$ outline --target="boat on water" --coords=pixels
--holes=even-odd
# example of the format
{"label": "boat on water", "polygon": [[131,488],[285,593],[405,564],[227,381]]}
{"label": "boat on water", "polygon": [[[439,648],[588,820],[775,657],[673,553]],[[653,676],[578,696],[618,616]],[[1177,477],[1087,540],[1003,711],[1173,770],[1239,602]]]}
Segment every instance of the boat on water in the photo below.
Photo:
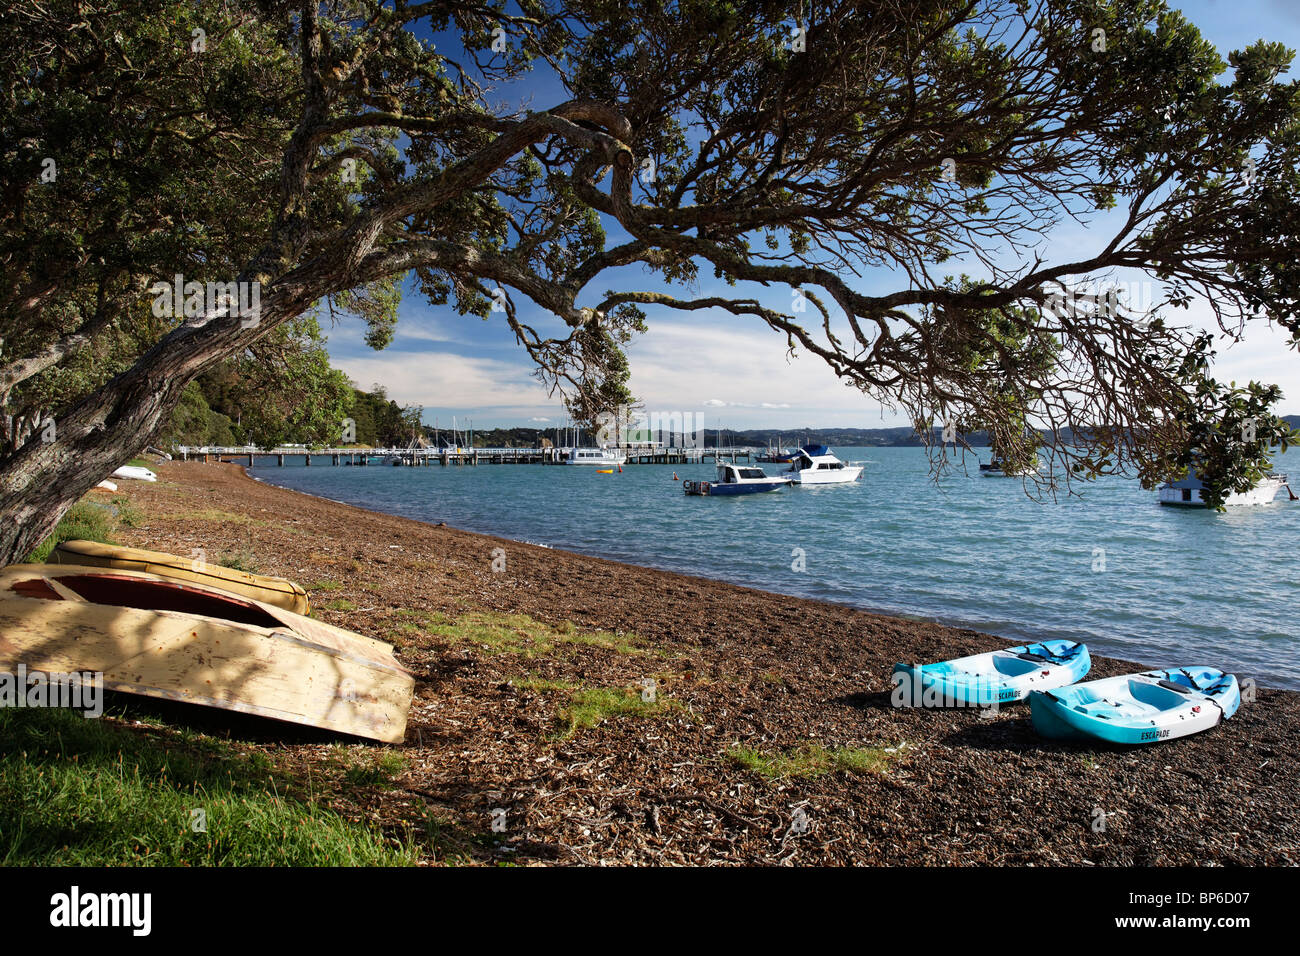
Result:
{"label": "boat on water", "polygon": [[298,584],[285,578],[257,574],[166,553],[77,539],[58,544],[47,558],[47,563],[87,566],[145,572],[176,580],[185,581],[211,586],[304,615],[310,615],[310,602],[305,590]]}
{"label": "boat on water", "polygon": [[796,459],[798,452],[790,449],[779,449],[769,445],[763,453],[756,455],[755,460],[760,463],[775,464],[792,464]]}
{"label": "boat on water", "polygon": [[1029,694],[1034,731],[1049,739],[1093,741],[1097,740],[1126,745],[1151,744],[1194,734],[1211,728],[1235,714],[1242,701],[1237,677],[1212,667],[1194,666],[1113,677]]}
{"label": "boat on water", "polygon": [[768,476],[760,467],[742,467],[730,462],[718,462],[715,481],[683,481],[683,492],[689,496],[702,496],[737,495],[769,492],[792,484],[790,477]]}
{"label": "boat on water", "polygon": [[626,455],[621,449],[606,447],[573,447],[561,449],[561,464],[571,465],[594,466],[605,468],[620,466],[627,463]]}
{"label": "boat on water", "polygon": [[[1289,479],[1286,474],[1274,473],[1262,479],[1246,492],[1235,492],[1228,495],[1223,502],[1224,506],[1242,506],[1265,505],[1273,502],[1281,489],[1286,488],[1292,501],[1297,499],[1289,487]],[[1208,507],[1203,498],[1204,484],[1194,471],[1185,478],[1174,481],[1167,481],[1159,490],[1159,503],[1163,506],[1186,507]]]}
{"label": "boat on water", "polygon": [[1021,477],[1038,473],[1042,467],[1042,460],[1036,456],[1032,465],[1024,468],[1018,468],[1011,466],[1002,459],[994,456],[989,463],[980,463],[979,468],[980,475],[984,477]]}
{"label": "boat on water", "polygon": [[796,454],[791,468],[781,474],[789,476],[795,484],[823,484],[846,483],[857,480],[864,470],[863,466],[841,461],[826,445],[808,445],[800,448]]}
{"label": "boat on water", "polygon": [[0,672],[42,672],[48,675],[102,674],[102,686],[108,690],[229,710],[391,743],[402,742],[414,687],[413,676],[397,662],[390,645],[218,587],[138,571],[76,564],[19,564],[0,570]]}

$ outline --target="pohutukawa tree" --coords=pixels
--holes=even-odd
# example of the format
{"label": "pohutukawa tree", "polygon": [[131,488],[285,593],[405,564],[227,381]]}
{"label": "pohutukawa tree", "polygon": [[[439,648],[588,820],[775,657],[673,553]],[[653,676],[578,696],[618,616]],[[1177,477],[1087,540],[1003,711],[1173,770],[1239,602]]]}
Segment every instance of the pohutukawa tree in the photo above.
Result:
{"label": "pohutukawa tree", "polygon": [[[1025,454],[1042,428],[1068,439],[1046,443],[1060,473],[1124,470],[1153,482],[1197,459],[1221,490],[1248,484],[1285,426],[1269,414],[1276,388],[1223,386],[1209,377],[1210,336],[1178,327],[1176,308],[1203,301],[1226,334],[1266,320],[1296,331],[1300,90],[1282,79],[1292,53],[1265,41],[1223,60],[1190,24],[1156,0],[902,0],[893,4],[604,0],[496,3],[353,0],[306,5],[258,0],[50,0],[8,13],[0,30],[3,95],[0,371],[9,429],[0,465],[0,561],[19,559],[78,497],[151,438],[194,377],[323,303],[363,314],[378,346],[390,335],[398,287],[411,272],[430,301],[506,322],[548,383],[589,398],[622,369],[620,347],[652,313],[681,310],[704,322],[725,311],[771,328],[792,348],[822,359],[846,382],[907,414],[925,434],[940,424],[988,427],[1004,453]],[[180,274],[186,281],[259,283],[261,313],[251,322],[217,300],[183,315],[155,315],[149,288]],[[1104,292],[1107,280],[1136,273],[1158,284],[1160,310],[1139,316]],[[1054,226],[1089,222],[1085,244],[1048,244]],[[608,291],[609,273],[631,265],[644,289]]]}

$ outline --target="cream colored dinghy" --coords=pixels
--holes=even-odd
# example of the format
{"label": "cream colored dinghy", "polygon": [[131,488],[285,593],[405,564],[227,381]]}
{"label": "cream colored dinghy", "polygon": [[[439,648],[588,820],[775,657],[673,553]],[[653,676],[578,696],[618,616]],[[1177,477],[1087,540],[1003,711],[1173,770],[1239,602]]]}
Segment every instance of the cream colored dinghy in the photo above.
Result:
{"label": "cream colored dinghy", "polygon": [[68,564],[13,565],[0,571],[0,671],[15,673],[19,664],[50,674],[101,672],[105,689],[237,711],[392,743],[402,742],[414,685],[412,676],[395,659],[391,645],[256,600],[195,583],[134,571]]}
{"label": "cream colored dinghy", "polygon": [[144,572],[214,587],[304,615],[310,614],[310,603],[305,590],[294,582],[284,578],[254,574],[165,553],[82,540],[69,540],[58,545],[46,560],[52,563],[102,567]]}

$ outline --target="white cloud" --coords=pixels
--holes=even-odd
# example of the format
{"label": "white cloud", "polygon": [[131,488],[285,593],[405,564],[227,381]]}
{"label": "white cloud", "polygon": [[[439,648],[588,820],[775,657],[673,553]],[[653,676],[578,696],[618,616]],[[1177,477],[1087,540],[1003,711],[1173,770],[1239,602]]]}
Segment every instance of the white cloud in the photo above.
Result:
{"label": "white cloud", "polygon": [[823,360],[803,352],[789,357],[784,337],[761,325],[720,313],[699,313],[701,321],[650,320],[648,332],[632,341],[627,350],[632,372],[629,386],[648,410],[724,410],[708,414],[710,429],[721,417],[726,427],[882,426],[901,423],[860,392],[840,382]]}
{"label": "white cloud", "polygon": [[467,357],[447,352],[389,354],[383,357],[338,358],[334,364],[365,389],[373,382],[385,384],[390,398],[401,404],[418,404],[427,407],[462,408],[469,410],[510,407],[525,410],[528,415],[553,410],[558,402],[548,396],[545,388],[530,376],[530,370],[525,362],[513,363],[489,359]]}

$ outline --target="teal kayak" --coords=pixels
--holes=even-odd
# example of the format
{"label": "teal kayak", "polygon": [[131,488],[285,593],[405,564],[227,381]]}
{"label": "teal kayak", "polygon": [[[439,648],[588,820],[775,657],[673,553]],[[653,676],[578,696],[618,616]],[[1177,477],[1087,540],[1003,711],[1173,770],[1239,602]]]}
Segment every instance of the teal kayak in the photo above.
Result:
{"label": "teal kayak", "polygon": [[1029,694],[1034,729],[1044,738],[1070,740],[1097,740],[1126,745],[1148,744],[1179,738],[1209,729],[1235,714],[1242,702],[1236,676],[1204,666],[1160,670],[1103,679],[1067,687]]}
{"label": "teal kayak", "polygon": [[1092,666],[1086,645],[1068,640],[1051,640],[1037,643],[924,665],[895,664],[892,678],[894,686],[893,701],[896,706],[947,707],[977,706],[985,707],[1022,700],[1033,690],[1058,688],[1079,681]]}

